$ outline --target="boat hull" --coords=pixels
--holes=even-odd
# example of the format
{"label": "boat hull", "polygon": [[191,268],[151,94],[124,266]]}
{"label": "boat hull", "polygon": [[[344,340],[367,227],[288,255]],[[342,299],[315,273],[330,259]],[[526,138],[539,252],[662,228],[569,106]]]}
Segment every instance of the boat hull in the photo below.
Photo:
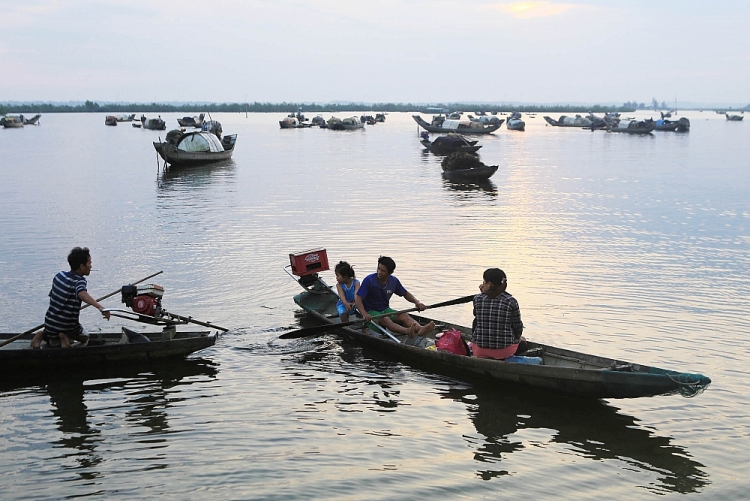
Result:
{"label": "boat hull", "polygon": [[439,155],[447,155],[460,152],[467,153],[475,153],[483,146],[479,145],[466,145],[458,147],[447,147],[436,145],[432,142],[426,139],[419,142],[427,149],[434,154]]}
{"label": "boat hull", "polygon": [[231,159],[235,145],[233,141],[230,147],[220,152],[187,152],[182,150],[178,150],[173,144],[165,142],[153,142],[154,147],[162,159],[169,164],[175,166],[184,166],[208,164]]}
{"label": "boat hull", "polygon": [[[578,397],[593,398],[630,398],[677,393],[693,396],[703,390],[711,381],[704,376],[680,373],[572,351],[541,344],[530,342],[528,354],[540,357],[543,361],[541,365],[524,364],[456,355],[413,345],[421,339],[402,336],[400,344],[369,329],[365,331],[347,327],[335,329],[335,324],[339,322],[335,305],[338,297],[324,284],[316,282],[310,289],[295,296],[293,300],[313,318],[322,323],[332,323],[332,332],[342,335],[359,344],[377,349],[411,366],[480,384],[494,385],[512,383],[519,385]],[[437,322],[439,330],[455,328],[461,331],[465,339],[471,336],[469,328],[445,322]],[[429,319],[412,315],[423,323]],[[425,337],[434,337],[434,331]]]}
{"label": "boat hull", "polygon": [[444,178],[453,181],[476,182],[487,180],[498,170],[498,166],[488,166],[484,166],[466,169],[443,171]]}
{"label": "boat hull", "polygon": [[[203,332],[179,332],[171,339],[162,340],[162,332],[146,334],[152,342],[133,344],[119,342],[124,335],[120,333],[101,334],[101,338],[105,340],[105,345],[96,346],[74,347],[69,349],[55,348],[29,349],[29,339],[16,341],[0,349],[0,373],[4,378],[25,377],[31,374],[48,373],[52,371],[63,371],[67,373],[81,369],[109,368],[113,366],[127,366],[137,363],[151,363],[185,358],[190,354],[216,344],[217,333]],[[15,334],[0,334],[0,340],[10,339]],[[97,338],[97,334],[93,334],[92,339]]]}

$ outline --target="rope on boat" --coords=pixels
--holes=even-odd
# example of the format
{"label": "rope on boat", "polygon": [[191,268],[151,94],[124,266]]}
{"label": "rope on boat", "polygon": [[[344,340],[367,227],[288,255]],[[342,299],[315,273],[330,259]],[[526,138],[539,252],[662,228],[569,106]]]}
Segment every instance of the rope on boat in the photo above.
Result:
{"label": "rope on boat", "polygon": [[681,373],[673,373],[665,372],[664,374],[672,381],[678,385],[677,391],[684,397],[689,398],[693,397],[703,392],[705,388],[711,381],[709,378],[701,374]]}

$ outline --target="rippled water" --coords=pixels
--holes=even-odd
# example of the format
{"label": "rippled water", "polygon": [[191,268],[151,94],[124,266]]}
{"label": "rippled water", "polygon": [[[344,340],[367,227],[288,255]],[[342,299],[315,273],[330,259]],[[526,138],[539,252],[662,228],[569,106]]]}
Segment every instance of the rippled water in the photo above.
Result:
{"label": "rippled water", "polygon": [[[50,283],[73,245],[91,247],[95,269],[88,282],[95,297],[161,269],[167,309],[233,329],[188,363],[104,379],[70,380],[63,375],[0,385],[0,499],[46,499],[84,496],[183,499],[398,499],[507,497],[601,499],[687,494],[714,499],[737,499],[747,491],[748,390],[750,242],[750,128],[713,113],[688,112],[693,128],[688,134],[658,133],[642,137],[546,127],[541,116],[527,119],[527,132],[502,131],[480,140],[483,162],[501,166],[489,183],[459,186],[441,179],[439,159],[422,151],[409,114],[388,114],[387,121],[362,131],[280,130],[275,115],[217,114],[226,132],[239,134],[234,160],[218,166],[162,172],[150,143],[165,133],[104,124],[103,114],[44,115],[40,126],[0,131],[0,295],[2,332],[21,332],[42,322]],[[379,254],[395,257],[399,279],[428,305],[477,291],[483,269],[497,265],[509,273],[509,290],[518,298],[529,339],[612,357],[708,375],[714,383],[692,400],[677,396],[589,402],[511,387],[479,387],[416,370],[331,336],[282,342],[277,335],[298,325],[292,296],[300,289],[283,271],[289,252],[325,246],[332,260],[347,259],[363,275],[374,270]],[[469,304],[434,311],[435,317],[466,324],[472,320]],[[90,330],[117,330],[123,321],[104,322],[88,309],[81,316]],[[163,115],[170,127],[178,116]]]}

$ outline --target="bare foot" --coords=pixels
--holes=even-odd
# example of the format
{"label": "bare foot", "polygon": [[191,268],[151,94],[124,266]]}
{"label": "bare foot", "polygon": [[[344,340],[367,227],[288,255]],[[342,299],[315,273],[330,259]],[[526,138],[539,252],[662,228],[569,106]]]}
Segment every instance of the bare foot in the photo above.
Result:
{"label": "bare foot", "polygon": [[410,338],[414,337],[414,336],[417,332],[420,326],[417,322],[415,322],[409,326],[407,333]]}
{"label": "bare foot", "polygon": [[435,323],[432,321],[424,326],[423,326],[419,329],[418,334],[420,336],[424,336],[429,333],[435,329]]}

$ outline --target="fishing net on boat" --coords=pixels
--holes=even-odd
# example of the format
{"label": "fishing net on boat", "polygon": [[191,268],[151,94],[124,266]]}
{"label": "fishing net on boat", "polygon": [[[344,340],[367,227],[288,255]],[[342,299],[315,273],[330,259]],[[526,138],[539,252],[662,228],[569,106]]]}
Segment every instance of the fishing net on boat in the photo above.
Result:
{"label": "fishing net on boat", "polygon": [[710,378],[698,373],[682,373],[654,368],[648,371],[651,374],[664,374],[678,386],[674,392],[688,398],[693,397],[703,392],[711,382]]}

